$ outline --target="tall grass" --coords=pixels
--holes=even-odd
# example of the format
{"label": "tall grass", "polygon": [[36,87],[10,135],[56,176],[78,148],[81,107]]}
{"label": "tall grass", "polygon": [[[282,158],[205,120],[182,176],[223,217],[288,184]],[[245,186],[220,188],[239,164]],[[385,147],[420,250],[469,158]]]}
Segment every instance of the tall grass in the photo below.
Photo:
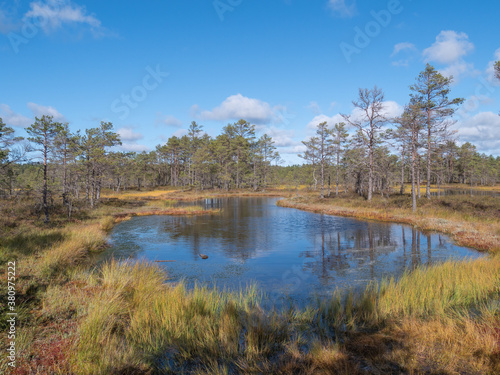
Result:
{"label": "tall grass", "polygon": [[41,259],[36,261],[40,266],[40,271],[42,276],[53,276],[70,268],[77,265],[87,258],[89,253],[101,251],[106,245],[106,239],[105,235],[101,230],[98,224],[93,224],[89,225],[81,225],[76,228],[71,228],[63,231],[65,240],[60,242],[56,242],[52,247],[42,254]]}
{"label": "tall grass", "polygon": [[[449,261],[436,266],[417,268],[398,279],[372,284],[360,293],[337,291],[331,296],[303,308],[291,306],[282,310],[264,310],[260,307],[261,295],[254,286],[235,294],[199,286],[189,290],[182,284],[165,284],[168,275],[157,264],[110,261],[92,272],[88,255],[105,247],[106,234],[117,220],[114,215],[119,211],[112,207],[103,207],[89,220],[57,229],[18,226],[9,229],[9,235],[0,239],[0,253],[5,260],[19,259],[19,297],[22,326],[19,330],[20,373],[129,374],[135,373],[218,374],[282,374],[441,373],[500,374],[499,338],[500,258],[495,256],[473,261]],[[435,201],[426,208],[436,217],[431,220],[422,213],[411,218],[416,223],[448,228],[476,237],[485,235],[474,220],[464,220],[465,216],[482,206],[485,213],[479,220],[493,235],[498,225],[493,214],[497,203],[489,200],[482,201],[462,199]],[[377,200],[369,205],[354,197],[342,206],[333,198],[326,204],[314,202],[313,208],[320,210],[370,211],[373,218],[390,209],[385,219],[407,218],[406,197]],[[158,199],[151,207],[161,209],[170,204]],[[4,359],[0,359],[0,370],[7,369]]]}
{"label": "tall grass", "polygon": [[[85,374],[104,374],[123,369],[147,369],[160,373],[311,373],[334,370],[340,373],[357,373],[361,371],[353,357],[362,358],[367,364],[389,370],[391,361],[396,361],[404,369],[415,371],[430,366],[436,371],[484,371],[496,367],[492,357],[496,349],[496,330],[499,324],[494,302],[500,295],[499,282],[500,261],[498,257],[460,262],[450,261],[428,268],[423,267],[406,274],[399,280],[370,285],[361,293],[335,291],[334,296],[302,309],[291,307],[282,311],[261,309],[259,295],[254,287],[240,293],[229,293],[198,286],[189,291],[182,283],[175,285],[164,284],[165,274],[157,265],[114,261],[104,265],[97,279],[102,290],[94,296],[79,332],[80,340],[74,358],[74,364]],[[461,356],[450,362],[450,353]],[[410,348],[407,341],[415,343]]]}
{"label": "tall grass", "polygon": [[413,316],[439,316],[443,317],[455,310],[466,307],[477,305],[494,295],[498,295],[500,291],[500,256],[481,259],[465,261],[450,261],[427,268],[423,267],[410,272],[406,272],[397,282],[392,279],[388,282],[383,282],[380,288],[379,309],[385,314],[390,315]]}

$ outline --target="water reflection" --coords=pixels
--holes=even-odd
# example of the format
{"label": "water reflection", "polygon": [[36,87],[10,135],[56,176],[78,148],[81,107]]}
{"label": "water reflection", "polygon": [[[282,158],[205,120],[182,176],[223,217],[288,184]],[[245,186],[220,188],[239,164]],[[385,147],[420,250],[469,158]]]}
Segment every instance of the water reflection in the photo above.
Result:
{"label": "water reflection", "polygon": [[[296,300],[306,300],[314,294],[327,295],[340,287],[363,287],[371,280],[379,280],[384,277],[397,276],[407,269],[451,258],[476,257],[481,256],[477,252],[451,244],[446,237],[437,234],[423,233],[405,225],[361,221],[353,219],[316,214],[276,206],[276,198],[228,198],[207,200],[202,203],[207,207],[224,209],[220,214],[210,216],[184,217],[152,216],[138,217],[118,225],[111,233],[112,248],[106,256],[143,258],[151,260],[174,260],[174,263],[163,263],[172,281],[183,279],[190,285],[198,281],[234,290],[251,283],[256,283],[269,295],[272,302],[288,296]],[[210,257],[203,261],[198,254],[206,254]]]}
{"label": "water reflection", "polygon": [[433,196],[439,196],[458,195],[487,196],[500,197],[500,192],[496,191],[488,190],[472,190],[472,195],[470,189],[442,189],[438,191],[432,191],[431,194]]}

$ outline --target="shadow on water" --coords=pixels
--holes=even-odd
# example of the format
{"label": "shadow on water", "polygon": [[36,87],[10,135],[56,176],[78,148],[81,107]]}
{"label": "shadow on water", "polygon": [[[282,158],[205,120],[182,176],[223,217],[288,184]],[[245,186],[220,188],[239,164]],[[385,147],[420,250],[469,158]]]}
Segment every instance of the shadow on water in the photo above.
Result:
{"label": "shadow on water", "polygon": [[[370,281],[403,274],[405,270],[449,259],[476,258],[481,256],[479,252],[453,245],[446,236],[433,233],[423,233],[410,226],[397,224],[361,221],[354,219],[317,214],[276,206],[276,198],[247,197],[239,198],[207,199],[201,203],[207,208],[223,208],[219,215],[187,217],[153,216],[136,217],[115,227],[110,236],[112,247],[104,257],[147,259],[146,260],[174,260],[170,263],[158,263],[167,269],[170,280],[174,282],[183,279],[189,287],[198,282],[231,290],[237,290],[251,284],[256,284],[273,304],[292,299],[300,304],[317,295],[324,296],[331,294],[338,288],[364,288]],[[210,257],[204,261],[199,254],[206,254]]]}

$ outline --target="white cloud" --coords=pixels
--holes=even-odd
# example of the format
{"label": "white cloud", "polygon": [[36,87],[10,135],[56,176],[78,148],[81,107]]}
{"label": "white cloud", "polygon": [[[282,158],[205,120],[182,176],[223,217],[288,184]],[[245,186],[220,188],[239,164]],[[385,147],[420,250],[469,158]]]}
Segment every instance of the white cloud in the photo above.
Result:
{"label": "white cloud", "polygon": [[326,115],[322,114],[316,116],[307,124],[307,128],[310,129],[316,130],[318,125],[323,122],[327,122],[327,127],[332,128],[336,123],[345,122],[344,118],[339,114],[330,117]]}
{"label": "white cloud", "polygon": [[294,146],[286,147],[279,150],[280,154],[299,154],[304,153],[307,149],[307,147],[301,143]]}
{"label": "white cloud", "polygon": [[448,30],[443,30],[436,38],[436,40],[432,46],[424,50],[423,54],[425,61],[430,62],[432,61],[444,64],[452,64],[469,53],[474,50],[474,44],[470,42],[467,34],[463,33],[457,33],[456,31]]}
{"label": "white cloud", "polygon": [[[389,121],[394,118],[400,116],[404,112],[404,108],[395,101],[384,101],[383,104],[383,108],[381,112],[382,116]],[[358,108],[354,108],[351,114],[351,120],[354,122],[358,122],[362,123],[367,122],[367,118],[365,112]]]}
{"label": "white cloud", "polygon": [[173,116],[167,115],[169,116],[164,116],[161,114],[156,115],[156,119],[155,123],[158,124],[169,126],[176,128],[180,128],[182,125],[182,121],[177,118]]}
{"label": "white cloud", "polygon": [[[269,123],[275,116],[274,112],[269,104],[260,100],[246,97],[240,94],[230,96],[226,99],[217,107],[209,111],[202,111],[200,115],[201,118],[207,120],[215,120],[220,121],[245,119],[245,120],[259,124]],[[191,111],[197,111],[199,107],[193,106]]]}
{"label": "white cloud", "polygon": [[132,128],[128,127],[124,127],[117,130],[117,132],[119,135],[121,140],[124,141],[135,141],[139,140],[143,138],[143,134],[134,132]]}
{"label": "white cloud", "polygon": [[[343,122],[347,124],[346,120],[339,113],[331,117],[323,114],[315,116],[307,125],[307,128],[310,129],[316,130],[318,125],[323,122],[327,122],[328,127],[332,128],[335,124]],[[389,119],[399,116],[403,113],[404,109],[401,105],[394,101],[385,101],[383,104],[383,110],[382,112],[383,116]],[[365,116],[364,112],[357,108],[354,108],[351,113],[352,121],[365,121]]]}
{"label": "white cloud", "polygon": [[384,110],[383,112],[385,117],[389,119],[394,118],[400,116],[404,112],[404,108],[396,102],[394,101],[386,101],[382,104],[384,105]]}
{"label": "white cloud", "polygon": [[25,116],[18,114],[11,110],[10,106],[6,104],[0,104],[0,117],[3,119],[4,123],[10,126],[14,126],[18,127],[25,128],[29,126],[33,123],[33,120]]}
{"label": "white cloud", "polygon": [[311,101],[307,107],[309,109],[315,114],[317,115],[321,113],[322,112],[320,107],[318,103],[315,101]]}
{"label": "white cloud", "polygon": [[49,33],[58,29],[67,24],[76,24],[85,25],[89,27],[92,33],[96,36],[102,36],[105,32],[104,28],[101,26],[101,22],[93,15],[88,13],[85,7],[75,4],[69,0],[48,0],[44,1],[34,1],[30,3],[30,9],[24,16],[24,20],[35,19],[45,33]]}
{"label": "white cloud", "polygon": [[458,60],[458,61],[450,65],[443,69],[438,70],[443,76],[448,77],[453,76],[453,84],[457,84],[463,76],[470,75],[476,75],[481,73],[475,69],[473,63],[467,63],[462,60]]}
{"label": "white cloud", "polygon": [[175,131],[172,135],[172,136],[181,137],[188,134],[188,131],[185,129],[179,129]]}
{"label": "white cloud", "polygon": [[392,65],[397,66],[408,66],[415,57],[417,55],[418,51],[414,44],[407,42],[403,42],[395,45],[392,53],[389,57],[402,56],[400,59],[392,62]]}
{"label": "white cloud", "polygon": [[489,154],[500,155],[500,117],[498,114],[491,112],[481,112],[458,123],[453,127],[458,130],[459,138],[461,142],[470,142],[476,145],[479,152]]}
{"label": "white cloud", "polygon": [[416,51],[417,49],[414,44],[407,42],[403,42],[395,45],[393,51],[391,55],[391,57],[393,57],[402,51],[406,51],[407,50],[412,51]]}
{"label": "white cloud", "polygon": [[500,80],[497,79],[495,75],[495,71],[494,66],[497,61],[500,61],[500,48],[499,48],[495,51],[494,56],[494,60],[490,61],[488,64],[486,71],[488,81],[492,84],[496,86],[500,86]]}
{"label": "white cloud", "polygon": [[150,148],[147,146],[134,143],[122,143],[122,145],[116,147],[122,151],[129,152],[135,152],[150,151]]}
{"label": "white cloud", "polygon": [[44,115],[52,116],[54,121],[57,121],[62,122],[66,121],[65,117],[58,111],[53,107],[40,105],[32,102],[28,102],[27,106],[33,113],[35,117],[40,117]]}
{"label": "white cloud", "polygon": [[328,7],[332,10],[335,15],[348,18],[352,17],[357,13],[356,8],[355,1],[353,0],[351,4],[349,5],[346,4],[346,0],[329,0],[328,3]]}
{"label": "white cloud", "polygon": [[292,130],[283,129],[273,126],[267,127],[260,130],[260,132],[268,134],[273,139],[275,147],[287,147],[296,145],[300,143],[293,139],[295,132]]}
{"label": "white cloud", "polygon": [[0,33],[5,34],[15,30],[19,27],[13,19],[6,9],[2,9],[0,4]]}

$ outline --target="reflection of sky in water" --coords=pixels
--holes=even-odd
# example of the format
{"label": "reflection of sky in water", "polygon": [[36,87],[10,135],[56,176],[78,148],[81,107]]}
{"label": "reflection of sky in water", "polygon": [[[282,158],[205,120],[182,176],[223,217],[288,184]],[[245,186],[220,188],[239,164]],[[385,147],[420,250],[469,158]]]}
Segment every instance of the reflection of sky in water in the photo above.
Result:
{"label": "reflection of sky in water", "polygon": [[[276,206],[276,198],[228,198],[204,201],[206,207],[224,207],[221,215],[188,217],[152,216],[137,217],[115,226],[109,239],[113,246],[105,256],[119,258],[133,258],[153,260],[176,260],[171,263],[158,263],[167,270],[171,281],[185,280],[189,286],[198,281],[232,290],[236,290],[249,284],[256,283],[273,301],[287,295],[296,300],[303,300],[315,294],[326,295],[331,293],[337,288],[365,286],[370,280],[379,280],[384,277],[399,276],[405,269],[451,258],[480,257],[480,253],[461,247],[455,246],[444,236],[436,234],[425,234],[405,225],[362,221],[346,218],[316,214]],[[203,261],[198,254],[206,254],[210,257]]]}

